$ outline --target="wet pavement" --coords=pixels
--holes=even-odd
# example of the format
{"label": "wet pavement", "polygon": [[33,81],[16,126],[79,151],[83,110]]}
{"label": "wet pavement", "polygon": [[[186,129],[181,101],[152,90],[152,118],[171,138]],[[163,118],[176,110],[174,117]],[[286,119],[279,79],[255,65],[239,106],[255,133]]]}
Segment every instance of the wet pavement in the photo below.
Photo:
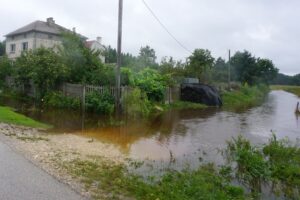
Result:
{"label": "wet pavement", "polygon": [[17,153],[7,145],[0,140],[0,199],[3,200],[79,200],[84,198],[78,194],[66,185],[62,183],[55,179],[51,176]]}

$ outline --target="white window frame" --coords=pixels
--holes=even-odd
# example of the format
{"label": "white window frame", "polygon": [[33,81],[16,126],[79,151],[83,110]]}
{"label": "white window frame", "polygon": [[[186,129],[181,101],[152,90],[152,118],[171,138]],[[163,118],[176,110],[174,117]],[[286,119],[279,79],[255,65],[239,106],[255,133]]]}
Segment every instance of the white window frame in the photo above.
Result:
{"label": "white window frame", "polygon": [[[22,45],[22,51],[27,51],[28,49],[28,42],[23,42]],[[24,47],[25,47],[25,48],[24,49]]]}
{"label": "white window frame", "polygon": [[10,53],[15,53],[16,49],[16,44],[10,44]]}

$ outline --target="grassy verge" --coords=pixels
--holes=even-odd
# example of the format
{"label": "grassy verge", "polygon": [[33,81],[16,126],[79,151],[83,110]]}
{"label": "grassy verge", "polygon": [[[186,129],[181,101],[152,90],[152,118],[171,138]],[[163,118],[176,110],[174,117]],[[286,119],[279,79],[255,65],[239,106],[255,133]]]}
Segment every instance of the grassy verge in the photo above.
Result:
{"label": "grassy verge", "polygon": [[36,128],[41,128],[46,129],[51,128],[51,126],[43,123],[38,122],[23,115],[15,112],[10,108],[8,107],[4,107],[0,106],[0,122],[1,122],[18,125],[26,126]]}
{"label": "grassy verge", "polygon": [[296,86],[280,85],[275,85],[271,86],[271,89],[274,90],[283,90],[294,94],[300,97],[300,86]]}
{"label": "grassy verge", "polygon": [[264,98],[269,91],[269,88],[266,86],[255,86],[251,87],[247,86],[243,86],[240,90],[237,90],[229,92],[225,92],[222,96],[223,104],[225,108],[240,108],[253,106],[259,104]]}
{"label": "grassy verge", "polygon": [[208,165],[201,167],[197,170],[193,171],[174,172],[169,172],[164,175],[158,180],[150,177],[146,180],[143,179],[135,175],[130,174],[123,165],[112,163],[98,157],[94,157],[89,160],[81,160],[77,159],[63,163],[64,168],[74,177],[79,178],[85,186],[87,190],[92,191],[94,199],[126,199],[130,198],[145,200],[155,200],[159,199],[163,200],[178,200],[187,199],[191,200],[196,199],[245,199],[244,191],[239,187],[231,185],[227,179],[220,175],[213,165]]}
{"label": "grassy verge", "polygon": [[176,110],[185,109],[203,109],[209,107],[203,104],[189,102],[183,101],[177,101],[175,102],[174,102],[168,105],[167,104],[163,106],[164,110],[166,111],[172,109],[178,109]]}

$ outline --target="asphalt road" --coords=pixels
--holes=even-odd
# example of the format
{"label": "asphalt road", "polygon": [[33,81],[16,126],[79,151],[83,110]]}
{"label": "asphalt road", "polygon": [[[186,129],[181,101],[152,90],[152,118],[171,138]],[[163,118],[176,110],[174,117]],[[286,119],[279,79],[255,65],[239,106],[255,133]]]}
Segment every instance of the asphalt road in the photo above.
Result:
{"label": "asphalt road", "polygon": [[0,200],[74,200],[85,199],[72,190],[66,185],[58,181],[48,174],[14,151],[7,145],[0,141]]}

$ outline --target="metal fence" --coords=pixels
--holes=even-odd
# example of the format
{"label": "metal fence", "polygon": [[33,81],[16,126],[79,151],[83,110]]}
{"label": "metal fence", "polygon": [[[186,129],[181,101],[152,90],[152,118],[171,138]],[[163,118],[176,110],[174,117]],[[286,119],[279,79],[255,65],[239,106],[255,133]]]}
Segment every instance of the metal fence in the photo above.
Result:
{"label": "metal fence", "polygon": [[[116,87],[108,86],[98,86],[90,85],[76,84],[64,83],[60,88],[60,89],[66,96],[70,96],[79,98],[83,98],[83,96],[85,96],[93,92],[95,92],[101,94],[107,92],[113,96],[115,96],[117,92],[117,88]],[[123,97],[129,92],[130,92],[131,88],[127,86],[122,86],[120,92],[121,92],[120,96]]]}

